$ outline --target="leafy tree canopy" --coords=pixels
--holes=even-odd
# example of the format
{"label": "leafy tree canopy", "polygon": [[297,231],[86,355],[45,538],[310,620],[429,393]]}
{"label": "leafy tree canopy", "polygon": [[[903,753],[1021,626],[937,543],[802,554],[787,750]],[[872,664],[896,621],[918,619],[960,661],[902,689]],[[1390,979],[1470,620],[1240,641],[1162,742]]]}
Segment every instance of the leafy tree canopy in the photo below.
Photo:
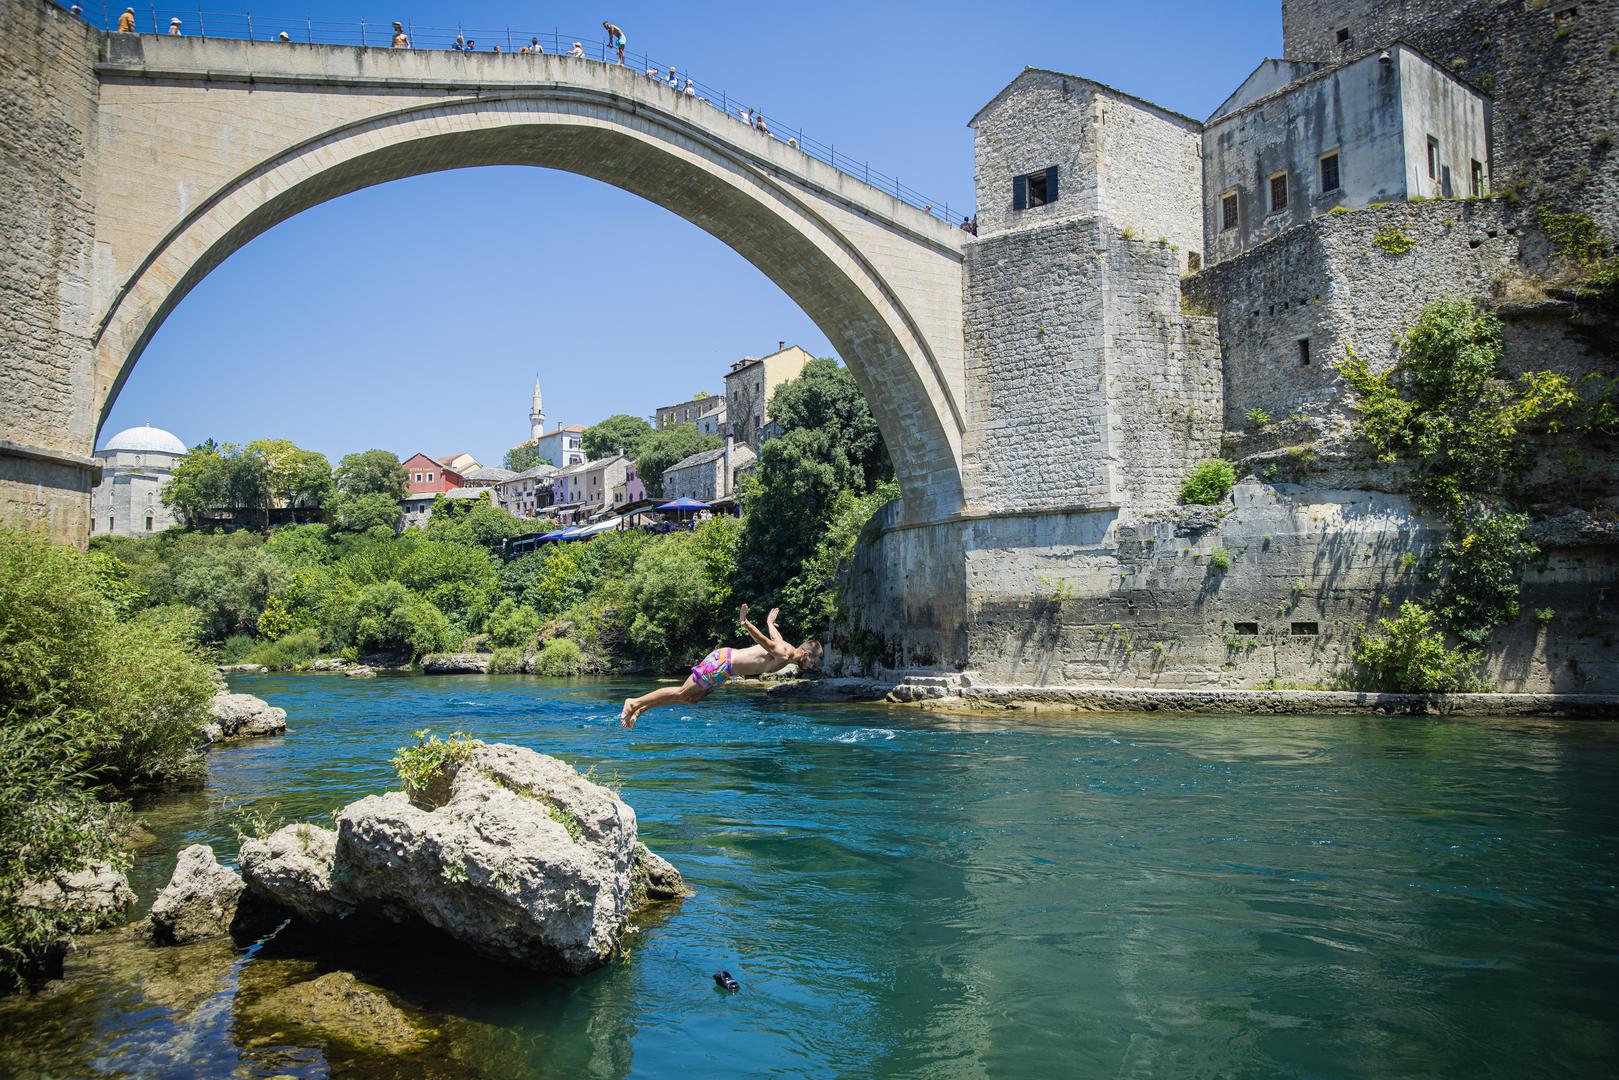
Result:
{"label": "leafy tree canopy", "polygon": [[589,460],[595,460],[622,452],[633,459],[637,457],[643,443],[653,432],[651,425],[641,418],[618,413],[588,428],[582,436],[582,447]]}
{"label": "leafy tree canopy", "polygon": [[541,463],[542,459],[536,446],[532,441],[512,448],[505,452],[503,463],[504,467],[515,472],[523,472]]}
{"label": "leafy tree canopy", "polygon": [[637,472],[650,497],[659,498],[663,496],[662,473],[668,468],[684,458],[705,450],[716,449],[724,444],[718,436],[700,433],[694,423],[687,423],[660,429],[651,433],[643,443],[635,460]]}
{"label": "leafy tree canopy", "polygon": [[849,371],[830,358],[821,358],[809,362],[798,377],[782,385],[773,393],[767,406],[767,415],[786,432],[797,430],[819,430],[835,433],[844,456],[860,470],[859,493],[864,494],[894,475],[883,437],[861,391]]}
{"label": "leafy tree canopy", "polygon": [[405,495],[408,482],[408,474],[395,454],[384,450],[373,449],[362,452],[346,455],[341,459],[335,477],[338,490],[345,495],[361,495],[384,494],[397,501]]}

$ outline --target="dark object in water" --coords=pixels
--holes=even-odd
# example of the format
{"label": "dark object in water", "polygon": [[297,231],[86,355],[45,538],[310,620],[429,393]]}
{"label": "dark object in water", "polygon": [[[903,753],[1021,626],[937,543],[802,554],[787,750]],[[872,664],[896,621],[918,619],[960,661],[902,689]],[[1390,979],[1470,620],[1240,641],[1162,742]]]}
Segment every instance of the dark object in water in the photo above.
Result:
{"label": "dark object in water", "polygon": [[740,989],[740,985],[736,979],[727,971],[721,971],[713,974],[713,979],[718,986],[727,991],[735,992]]}

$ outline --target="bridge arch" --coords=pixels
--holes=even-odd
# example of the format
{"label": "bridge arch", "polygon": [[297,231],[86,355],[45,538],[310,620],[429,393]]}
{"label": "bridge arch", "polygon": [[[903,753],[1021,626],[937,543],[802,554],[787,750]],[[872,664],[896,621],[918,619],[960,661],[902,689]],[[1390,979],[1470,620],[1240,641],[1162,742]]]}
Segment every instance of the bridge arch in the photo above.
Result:
{"label": "bridge arch", "polygon": [[[961,510],[961,240],[947,225],[639,74],[589,61],[545,57],[531,63],[538,77],[518,85],[434,86],[429,76],[442,64],[514,60],[423,54],[360,60],[426,67],[410,82],[391,72],[349,72],[345,56],[377,51],[322,48],[292,50],[240,42],[170,43],[145,39],[138,65],[116,55],[102,67],[102,176],[122,158],[155,157],[173,128],[155,134],[134,123],[148,90],[160,93],[172,112],[176,93],[191,96],[203,137],[229,146],[223,162],[176,157],[182,194],[188,177],[199,199],[184,198],[110,239],[116,284],[95,332],[96,406],[102,419],[157,328],[192,287],[249,240],[307,208],[361,188],[423,173],[486,165],[531,165],[590,176],[651,200],[710,233],[754,264],[805,311],[838,350],[865,393],[889,444],[910,520],[935,519]],[[333,53],[318,72],[266,72],[263,63],[311,53]],[[198,49],[227,50],[251,72],[229,68]],[[275,149],[240,151],[245,127],[249,142]],[[122,204],[99,213],[142,212]],[[326,94],[333,106],[310,106]]]}

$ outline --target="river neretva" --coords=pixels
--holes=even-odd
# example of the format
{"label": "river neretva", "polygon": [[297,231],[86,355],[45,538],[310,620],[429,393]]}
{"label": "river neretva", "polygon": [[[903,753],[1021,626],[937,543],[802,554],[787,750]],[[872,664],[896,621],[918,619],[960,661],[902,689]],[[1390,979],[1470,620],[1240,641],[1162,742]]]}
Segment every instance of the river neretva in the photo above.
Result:
{"label": "river neretva", "polygon": [[[775,704],[748,690],[725,690],[700,707],[653,711],[632,734],[615,725],[627,683],[471,676],[356,680],[314,675],[239,678],[234,685],[288,709],[290,734],[212,750],[206,789],[152,800],[143,813],[157,839],[139,851],[131,882],[147,907],[185,844],[206,842],[233,861],[235,805],[324,823],[337,805],[397,785],[386,759],[421,726],[526,745],[613,779],[639,814],[643,838],[680,868],[698,894],[640,931],[628,960],[574,981],[513,975],[409,953],[341,963],[438,1033],[430,1051],[399,1061],[288,1031],[253,1008],[262,995],[338,965],[268,946],[248,951],[218,943],[155,951],[113,933],[70,961],[68,978],[37,996],[0,1000],[0,1074],[29,1076],[379,1076],[1516,1077],[1613,1075],[1619,1042],[1619,728],[1601,724],[1318,718],[960,718],[896,708]],[[709,976],[723,967],[741,979],[739,994],[718,991]]]}

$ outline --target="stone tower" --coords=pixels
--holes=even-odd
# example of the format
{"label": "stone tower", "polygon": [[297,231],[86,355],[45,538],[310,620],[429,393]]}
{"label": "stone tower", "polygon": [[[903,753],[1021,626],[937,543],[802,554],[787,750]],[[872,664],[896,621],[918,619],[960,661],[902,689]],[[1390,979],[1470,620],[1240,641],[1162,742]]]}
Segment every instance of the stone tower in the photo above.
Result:
{"label": "stone tower", "polygon": [[538,375],[536,374],[529,417],[531,425],[531,439],[539,439],[544,433],[544,422],[545,418],[543,410],[540,383]]}

